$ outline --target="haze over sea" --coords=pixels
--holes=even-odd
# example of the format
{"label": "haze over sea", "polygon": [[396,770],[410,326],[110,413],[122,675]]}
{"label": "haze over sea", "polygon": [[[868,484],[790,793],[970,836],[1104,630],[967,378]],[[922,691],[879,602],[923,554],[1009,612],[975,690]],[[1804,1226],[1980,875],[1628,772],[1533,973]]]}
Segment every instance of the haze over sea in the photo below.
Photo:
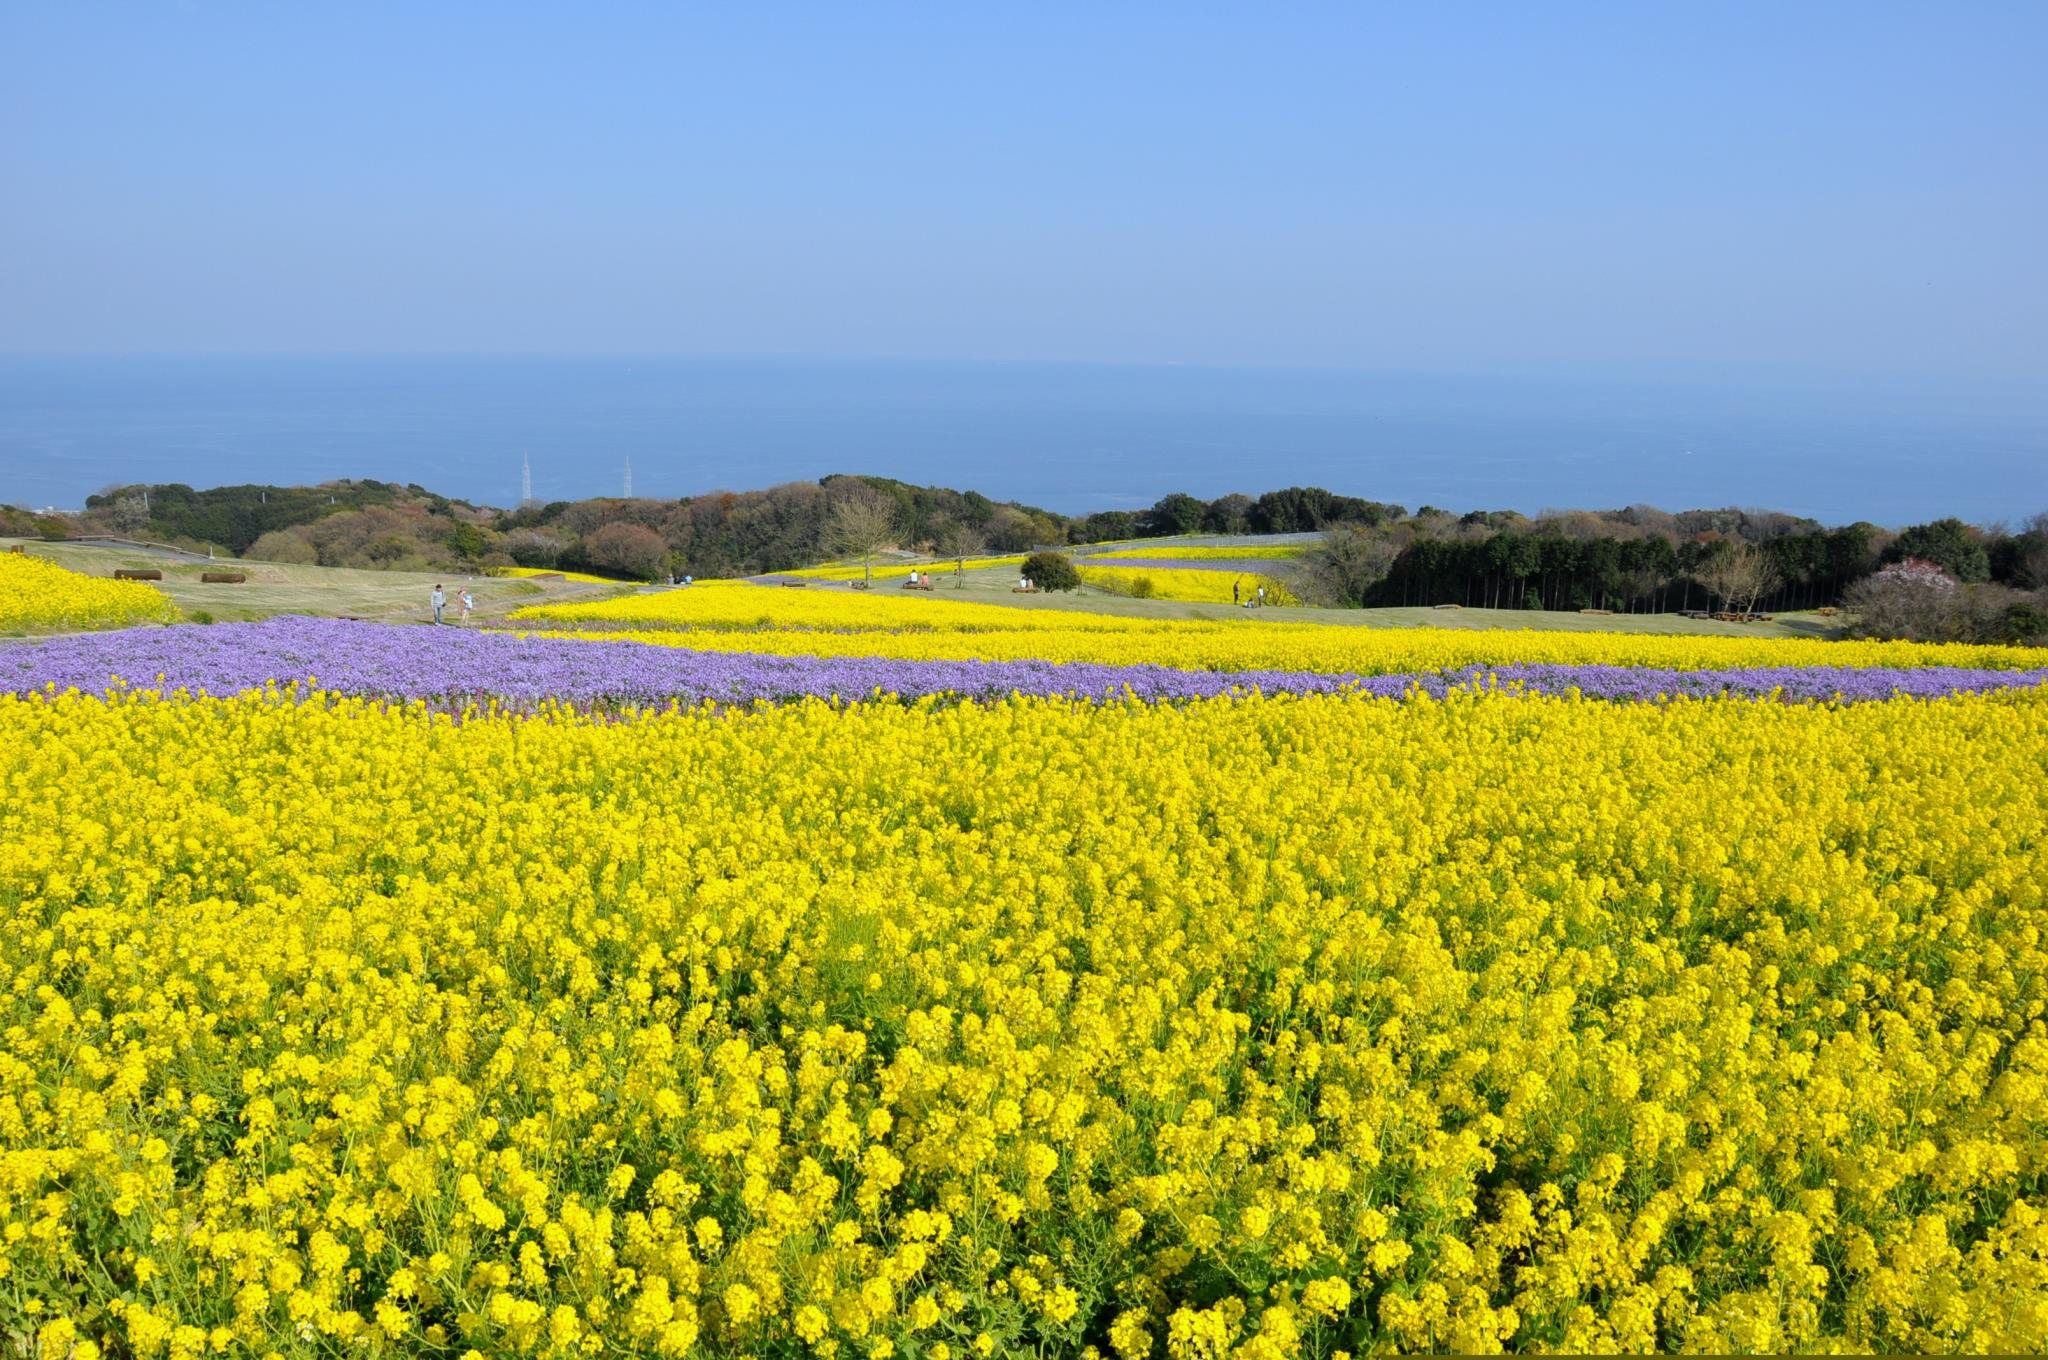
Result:
{"label": "haze over sea", "polygon": [[1072,513],[1148,505],[1171,490],[1207,497],[1309,483],[1352,495],[1451,509],[1759,505],[1839,523],[1862,518],[1892,526],[1948,514],[1986,523],[2048,509],[2048,401],[2021,388],[1846,383],[1412,375],[1333,370],[852,359],[561,357],[12,357],[0,359],[0,502],[71,507],[112,482],[310,483],[344,476],[417,483],[440,493],[503,506],[517,502],[522,454],[542,500],[618,494],[628,458],[637,495],[671,497],[856,471],[976,490]]}

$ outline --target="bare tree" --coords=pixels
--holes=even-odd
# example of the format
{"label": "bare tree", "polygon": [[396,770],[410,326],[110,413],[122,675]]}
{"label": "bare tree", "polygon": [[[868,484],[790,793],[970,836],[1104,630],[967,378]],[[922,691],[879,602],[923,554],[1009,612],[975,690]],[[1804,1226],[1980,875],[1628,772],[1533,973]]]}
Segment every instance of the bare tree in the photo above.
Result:
{"label": "bare tree", "polygon": [[2048,511],[2031,516],[2021,536],[2027,543],[2020,558],[2018,574],[2022,584],[2037,590],[2048,590]]}
{"label": "bare tree", "polygon": [[1757,601],[1777,585],[1778,574],[1775,564],[1764,551],[1751,544],[1737,542],[1728,551],[1718,554],[1707,563],[1699,573],[1699,580],[1723,601],[1724,607],[1731,612],[1746,614],[1754,612]]}
{"label": "bare tree", "polygon": [[1319,603],[1350,607],[1362,607],[1373,588],[1387,577],[1400,553],[1401,545],[1385,534],[1352,525],[1339,525],[1326,532],[1321,541],[1307,550],[1302,559],[1309,594]]}
{"label": "bare tree", "polygon": [[947,517],[940,525],[936,545],[942,555],[956,557],[956,571],[964,580],[964,562],[968,557],[978,555],[985,550],[986,540],[975,527]]}
{"label": "bare tree", "polygon": [[841,501],[834,507],[828,527],[827,540],[830,550],[836,554],[861,558],[866,584],[872,585],[872,562],[875,554],[892,542],[895,536],[894,518],[890,506],[879,497],[859,496]]}

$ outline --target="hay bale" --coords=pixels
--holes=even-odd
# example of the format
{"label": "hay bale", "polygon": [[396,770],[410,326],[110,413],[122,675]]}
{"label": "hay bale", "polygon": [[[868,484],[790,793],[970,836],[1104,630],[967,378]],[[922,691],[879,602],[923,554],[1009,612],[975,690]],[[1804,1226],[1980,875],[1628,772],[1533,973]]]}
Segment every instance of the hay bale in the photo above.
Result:
{"label": "hay bale", "polygon": [[238,572],[202,572],[200,579],[202,583],[217,584],[240,584],[246,581],[246,574]]}
{"label": "hay bale", "polygon": [[114,579],[120,580],[143,581],[161,581],[163,577],[162,571],[155,569],[116,569],[113,574]]}

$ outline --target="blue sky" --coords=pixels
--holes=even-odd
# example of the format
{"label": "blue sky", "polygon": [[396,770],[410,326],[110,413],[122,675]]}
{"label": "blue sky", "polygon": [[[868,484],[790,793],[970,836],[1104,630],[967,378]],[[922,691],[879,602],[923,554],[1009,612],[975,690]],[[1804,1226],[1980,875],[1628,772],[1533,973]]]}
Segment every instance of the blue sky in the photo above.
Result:
{"label": "blue sky", "polygon": [[0,352],[463,352],[887,355],[1610,375],[1805,373],[2047,380],[2048,4],[1073,5],[135,4],[13,0],[0,20]]}

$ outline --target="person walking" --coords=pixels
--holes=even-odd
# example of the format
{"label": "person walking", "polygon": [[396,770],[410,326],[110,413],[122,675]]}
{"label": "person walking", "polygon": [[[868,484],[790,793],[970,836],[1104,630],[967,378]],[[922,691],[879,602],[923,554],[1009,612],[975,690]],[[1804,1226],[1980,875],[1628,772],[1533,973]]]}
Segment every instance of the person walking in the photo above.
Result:
{"label": "person walking", "polygon": [[1264,606],[1266,602],[1266,588],[1263,584],[1257,587],[1257,601],[1260,606]]}
{"label": "person walking", "polygon": [[465,626],[468,622],[474,606],[474,600],[470,589],[465,586],[461,591],[459,597],[460,608],[459,623]]}
{"label": "person walking", "polygon": [[434,624],[439,625],[443,623],[443,613],[446,597],[441,583],[436,583],[431,593],[430,600]]}
{"label": "person walking", "polygon": [[1240,581],[1234,579],[1232,588],[1233,592],[1233,605],[1241,603]]}

